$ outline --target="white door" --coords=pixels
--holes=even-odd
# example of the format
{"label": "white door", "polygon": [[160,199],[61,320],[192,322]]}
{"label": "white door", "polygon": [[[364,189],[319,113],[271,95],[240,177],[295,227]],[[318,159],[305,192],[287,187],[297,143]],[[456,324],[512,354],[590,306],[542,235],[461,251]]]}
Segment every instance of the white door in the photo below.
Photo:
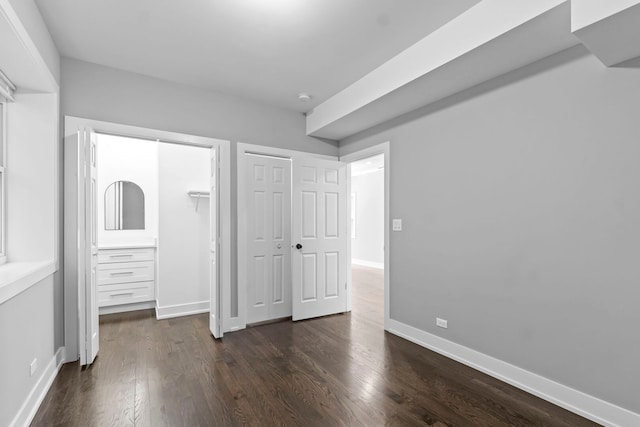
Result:
{"label": "white door", "polygon": [[292,227],[293,257],[292,317],[294,321],[338,313],[346,312],[347,258],[347,187],[346,164],[338,161],[309,158],[296,158],[293,164],[293,220]]}
{"label": "white door", "polygon": [[215,338],[221,338],[223,334],[221,322],[221,287],[219,287],[217,262],[218,246],[218,217],[217,213],[218,205],[218,193],[217,189],[218,175],[218,148],[213,146],[210,150],[210,179],[209,184],[210,196],[209,200],[210,224],[209,252],[210,276],[210,331]]}
{"label": "white door", "polygon": [[246,282],[247,286],[247,324],[291,316],[291,240],[290,236],[291,204],[291,161],[287,159],[245,154],[246,166],[245,181],[248,189],[242,197],[247,197],[245,217],[247,230],[246,234],[247,254]]}
{"label": "white door", "polygon": [[83,182],[79,192],[83,192],[84,199],[79,212],[85,221],[79,221],[80,227],[84,226],[84,230],[80,230],[80,243],[79,248],[78,257],[84,259],[77,265],[82,265],[84,271],[80,271],[79,277],[83,277],[83,283],[79,283],[79,313],[84,313],[84,328],[80,327],[80,365],[92,364],[99,350],[99,319],[97,285],[97,265],[98,253],[97,230],[97,170],[96,166],[97,152],[96,135],[90,128],[79,132],[80,146],[79,152],[80,158],[81,176],[78,182]]}

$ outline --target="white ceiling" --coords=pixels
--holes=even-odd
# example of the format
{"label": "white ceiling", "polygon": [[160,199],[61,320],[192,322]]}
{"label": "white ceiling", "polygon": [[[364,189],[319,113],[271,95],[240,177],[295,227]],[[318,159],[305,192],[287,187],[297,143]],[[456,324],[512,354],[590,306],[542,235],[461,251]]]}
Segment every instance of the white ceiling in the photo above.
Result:
{"label": "white ceiling", "polygon": [[[62,56],[68,57],[251,99],[299,111],[308,111],[472,6],[480,0],[141,0],[35,0]],[[309,92],[314,98],[304,105],[296,99],[299,92]]]}
{"label": "white ceiling", "polygon": [[375,171],[384,169],[384,154],[380,154],[371,157],[356,161],[351,163],[351,176],[357,176],[364,175]]}

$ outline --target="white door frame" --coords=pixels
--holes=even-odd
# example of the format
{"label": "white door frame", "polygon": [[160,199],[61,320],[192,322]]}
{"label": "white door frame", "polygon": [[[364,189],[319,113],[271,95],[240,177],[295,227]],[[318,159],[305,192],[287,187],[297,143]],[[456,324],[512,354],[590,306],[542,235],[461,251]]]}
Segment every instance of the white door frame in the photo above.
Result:
{"label": "white door frame", "polygon": [[[246,237],[247,233],[246,222],[239,220],[241,214],[246,211],[246,202],[245,198],[240,196],[246,186],[246,169],[245,154],[263,155],[268,156],[279,157],[293,160],[298,157],[303,156],[331,160],[338,160],[338,156],[332,156],[251,144],[238,142],[237,147],[237,213],[238,219],[237,228],[238,232],[237,239],[237,263],[238,267],[237,284],[237,316],[229,320],[224,327],[224,332],[230,332],[246,328],[246,321],[247,301],[246,292],[247,288],[246,267],[247,252]],[[222,289],[225,306],[231,307],[231,282],[225,284]]]}
{"label": "white door frame", "polygon": [[[346,155],[340,156],[340,161],[347,163],[348,185],[347,193],[349,197],[347,197],[348,212],[351,213],[351,181],[350,177],[351,173],[351,163],[360,160],[380,154],[384,154],[384,329],[388,331],[390,317],[389,304],[390,284],[389,280],[390,276],[390,173],[390,142],[389,141],[354,152]],[[349,268],[347,281],[349,291],[347,294],[347,310],[350,311],[352,302],[351,296],[352,282],[351,268]],[[351,239],[349,239],[347,253],[348,261],[348,265],[351,266]],[[351,236],[351,225],[348,221],[348,235]]]}
{"label": "white door frame", "polygon": [[[65,258],[77,256],[78,246],[77,225],[81,207],[76,204],[84,202],[78,198],[77,187],[72,185],[77,176],[77,151],[77,133],[79,129],[91,128],[96,132],[127,137],[209,148],[218,147],[219,161],[219,187],[220,195],[218,209],[221,236],[218,269],[221,289],[230,288],[231,267],[231,180],[230,141],[179,133],[113,123],[70,116],[65,116],[64,131],[65,152],[69,149],[70,154],[65,161],[65,181]],[[86,317],[79,313],[78,304],[78,271],[68,267],[65,259],[64,283],[65,305],[65,334],[66,362],[77,361],[79,354],[79,332],[81,322],[86,322]],[[222,321],[223,325],[230,312],[230,307],[222,306]],[[68,266],[77,266],[71,260]],[[75,208],[77,215],[72,214]]]}

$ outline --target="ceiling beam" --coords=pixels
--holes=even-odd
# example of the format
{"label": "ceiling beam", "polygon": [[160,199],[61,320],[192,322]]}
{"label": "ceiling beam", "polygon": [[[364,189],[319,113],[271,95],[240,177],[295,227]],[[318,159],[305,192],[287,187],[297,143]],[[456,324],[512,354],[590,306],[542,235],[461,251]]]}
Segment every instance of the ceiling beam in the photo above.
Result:
{"label": "ceiling beam", "polygon": [[572,30],[587,48],[607,66],[612,66],[640,56],[640,0],[572,0],[571,18],[572,22]]}
{"label": "ceiling beam", "polygon": [[580,43],[571,32],[571,17],[569,1],[562,0],[484,0],[321,104],[306,115],[307,135],[323,137],[339,140],[446,97]]}

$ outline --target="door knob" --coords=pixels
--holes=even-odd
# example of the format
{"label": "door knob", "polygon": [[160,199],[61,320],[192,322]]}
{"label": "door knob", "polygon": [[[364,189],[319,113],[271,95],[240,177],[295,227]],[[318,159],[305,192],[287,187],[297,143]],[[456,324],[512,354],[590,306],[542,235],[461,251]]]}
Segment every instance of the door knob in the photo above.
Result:
{"label": "door knob", "polygon": [[279,242],[277,245],[277,249],[281,249],[282,246]]}
{"label": "door knob", "polygon": [[297,245],[296,243],[296,247],[295,245],[296,249],[300,250],[298,249],[302,249],[303,245],[302,247],[302,244],[298,243]]}

